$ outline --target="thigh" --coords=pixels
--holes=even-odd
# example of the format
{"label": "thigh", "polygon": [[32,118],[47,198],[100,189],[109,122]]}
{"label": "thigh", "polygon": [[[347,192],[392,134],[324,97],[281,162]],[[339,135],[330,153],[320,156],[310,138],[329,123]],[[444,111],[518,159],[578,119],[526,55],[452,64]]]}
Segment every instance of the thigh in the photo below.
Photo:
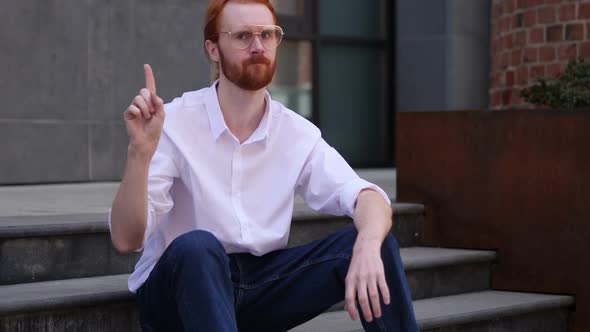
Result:
{"label": "thigh", "polygon": [[354,226],[349,226],[325,237],[302,246],[275,251],[259,257],[248,254],[235,254],[240,272],[240,278],[236,314],[240,331],[284,331],[301,324],[320,314],[333,305],[344,299],[344,280],[348,269],[357,232]]}
{"label": "thigh", "polygon": [[152,271],[149,277],[137,291],[135,296],[139,314],[140,325],[143,332],[172,331],[181,331],[180,318],[175,309],[176,307],[171,297],[167,295],[164,289],[164,279],[162,276],[162,270],[166,268],[164,262],[159,262]]}
{"label": "thigh", "polygon": [[195,230],[184,234],[176,238],[165,250],[150,273],[148,278],[137,291],[136,295],[140,316],[140,320],[143,331],[172,331],[195,330],[194,325],[200,325],[206,330],[206,322],[215,324],[220,320],[210,319],[216,315],[234,316],[233,293],[230,267],[226,266],[228,259],[222,245],[211,233],[200,230]]}

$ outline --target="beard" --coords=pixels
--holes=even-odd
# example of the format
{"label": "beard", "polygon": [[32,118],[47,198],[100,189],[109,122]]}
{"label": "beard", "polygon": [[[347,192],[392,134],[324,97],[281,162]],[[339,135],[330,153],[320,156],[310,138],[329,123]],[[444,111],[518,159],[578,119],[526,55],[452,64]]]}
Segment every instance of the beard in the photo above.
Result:
{"label": "beard", "polygon": [[271,83],[275,72],[277,60],[272,61],[272,62],[261,54],[255,54],[248,59],[244,60],[241,64],[231,63],[225,57],[221,49],[219,49],[222,73],[233,83],[244,90],[255,91],[264,88]]}

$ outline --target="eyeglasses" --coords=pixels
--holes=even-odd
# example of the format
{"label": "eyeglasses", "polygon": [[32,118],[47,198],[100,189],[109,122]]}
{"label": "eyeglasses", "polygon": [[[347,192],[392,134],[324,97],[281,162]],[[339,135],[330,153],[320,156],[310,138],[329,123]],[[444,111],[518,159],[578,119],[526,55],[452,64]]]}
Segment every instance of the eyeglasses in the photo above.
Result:
{"label": "eyeglasses", "polygon": [[230,42],[233,47],[239,49],[245,49],[250,47],[255,35],[258,35],[261,42],[265,49],[271,50],[276,49],[282,40],[284,34],[281,27],[274,25],[256,25],[254,26],[239,26],[234,28],[230,31],[224,31],[218,32],[226,34],[230,37]]}

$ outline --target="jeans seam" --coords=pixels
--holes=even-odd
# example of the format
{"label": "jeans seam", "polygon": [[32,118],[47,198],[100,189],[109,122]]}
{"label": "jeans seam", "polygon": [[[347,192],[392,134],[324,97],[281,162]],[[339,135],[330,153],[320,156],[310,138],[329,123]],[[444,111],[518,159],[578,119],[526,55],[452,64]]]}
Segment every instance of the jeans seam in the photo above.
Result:
{"label": "jeans seam", "polygon": [[239,286],[238,288],[236,300],[235,307],[237,308],[240,304],[242,297],[243,293],[241,288]]}
{"label": "jeans seam", "polygon": [[238,277],[239,279],[238,284],[237,282],[238,288],[238,292],[235,307],[239,306],[242,298],[242,288],[240,282],[242,279],[242,269],[237,256],[234,256],[235,261],[238,268]]}
{"label": "jeans seam", "polygon": [[379,328],[380,331],[386,331],[386,328],[384,323],[380,317],[378,320],[377,318],[377,324]]}
{"label": "jeans seam", "polygon": [[[176,254],[175,256],[172,252],[167,255],[171,257],[169,258],[172,262],[172,267],[170,277],[168,281],[170,282],[168,283],[172,283],[171,281],[176,274],[178,264],[178,260]],[[171,303],[175,303],[174,298],[171,296],[175,297],[175,293],[176,289],[172,289],[172,287],[169,287],[169,289],[174,291],[174,295],[170,292],[166,292],[168,293],[166,296],[170,302]],[[166,285],[169,286],[171,285]]]}
{"label": "jeans seam", "polygon": [[330,260],[339,259],[345,259],[350,261],[352,255],[346,254],[338,254],[336,255],[313,259],[306,262],[289,273],[281,274],[274,276],[267,280],[260,282],[252,284],[244,284],[240,283],[238,287],[249,290],[257,288],[261,286],[270,282],[285,278],[294,273],[304,268],[323,262]]}

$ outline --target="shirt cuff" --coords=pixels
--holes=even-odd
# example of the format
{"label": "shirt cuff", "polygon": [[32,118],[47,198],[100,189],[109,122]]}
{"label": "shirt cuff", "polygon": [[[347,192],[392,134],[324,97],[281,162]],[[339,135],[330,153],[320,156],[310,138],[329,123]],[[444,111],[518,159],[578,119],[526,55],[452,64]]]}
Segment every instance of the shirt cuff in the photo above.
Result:
{"label": "shirt cuff", "polygon": [[108,220],[109,234],[111,231],[111,218],[112,208],[109,208],[108,213]]}
{"label": "shirt cuff", "polygon": [[361,178],[358,178],[346,184],[342,191],[340,204],[344,211],[346,215],[352,218],[354,214],[356,201],[360,192],[364,189],[371,189],[375,191],[381,195],[389,206],[391,202],[386,192],[378,186]]}

